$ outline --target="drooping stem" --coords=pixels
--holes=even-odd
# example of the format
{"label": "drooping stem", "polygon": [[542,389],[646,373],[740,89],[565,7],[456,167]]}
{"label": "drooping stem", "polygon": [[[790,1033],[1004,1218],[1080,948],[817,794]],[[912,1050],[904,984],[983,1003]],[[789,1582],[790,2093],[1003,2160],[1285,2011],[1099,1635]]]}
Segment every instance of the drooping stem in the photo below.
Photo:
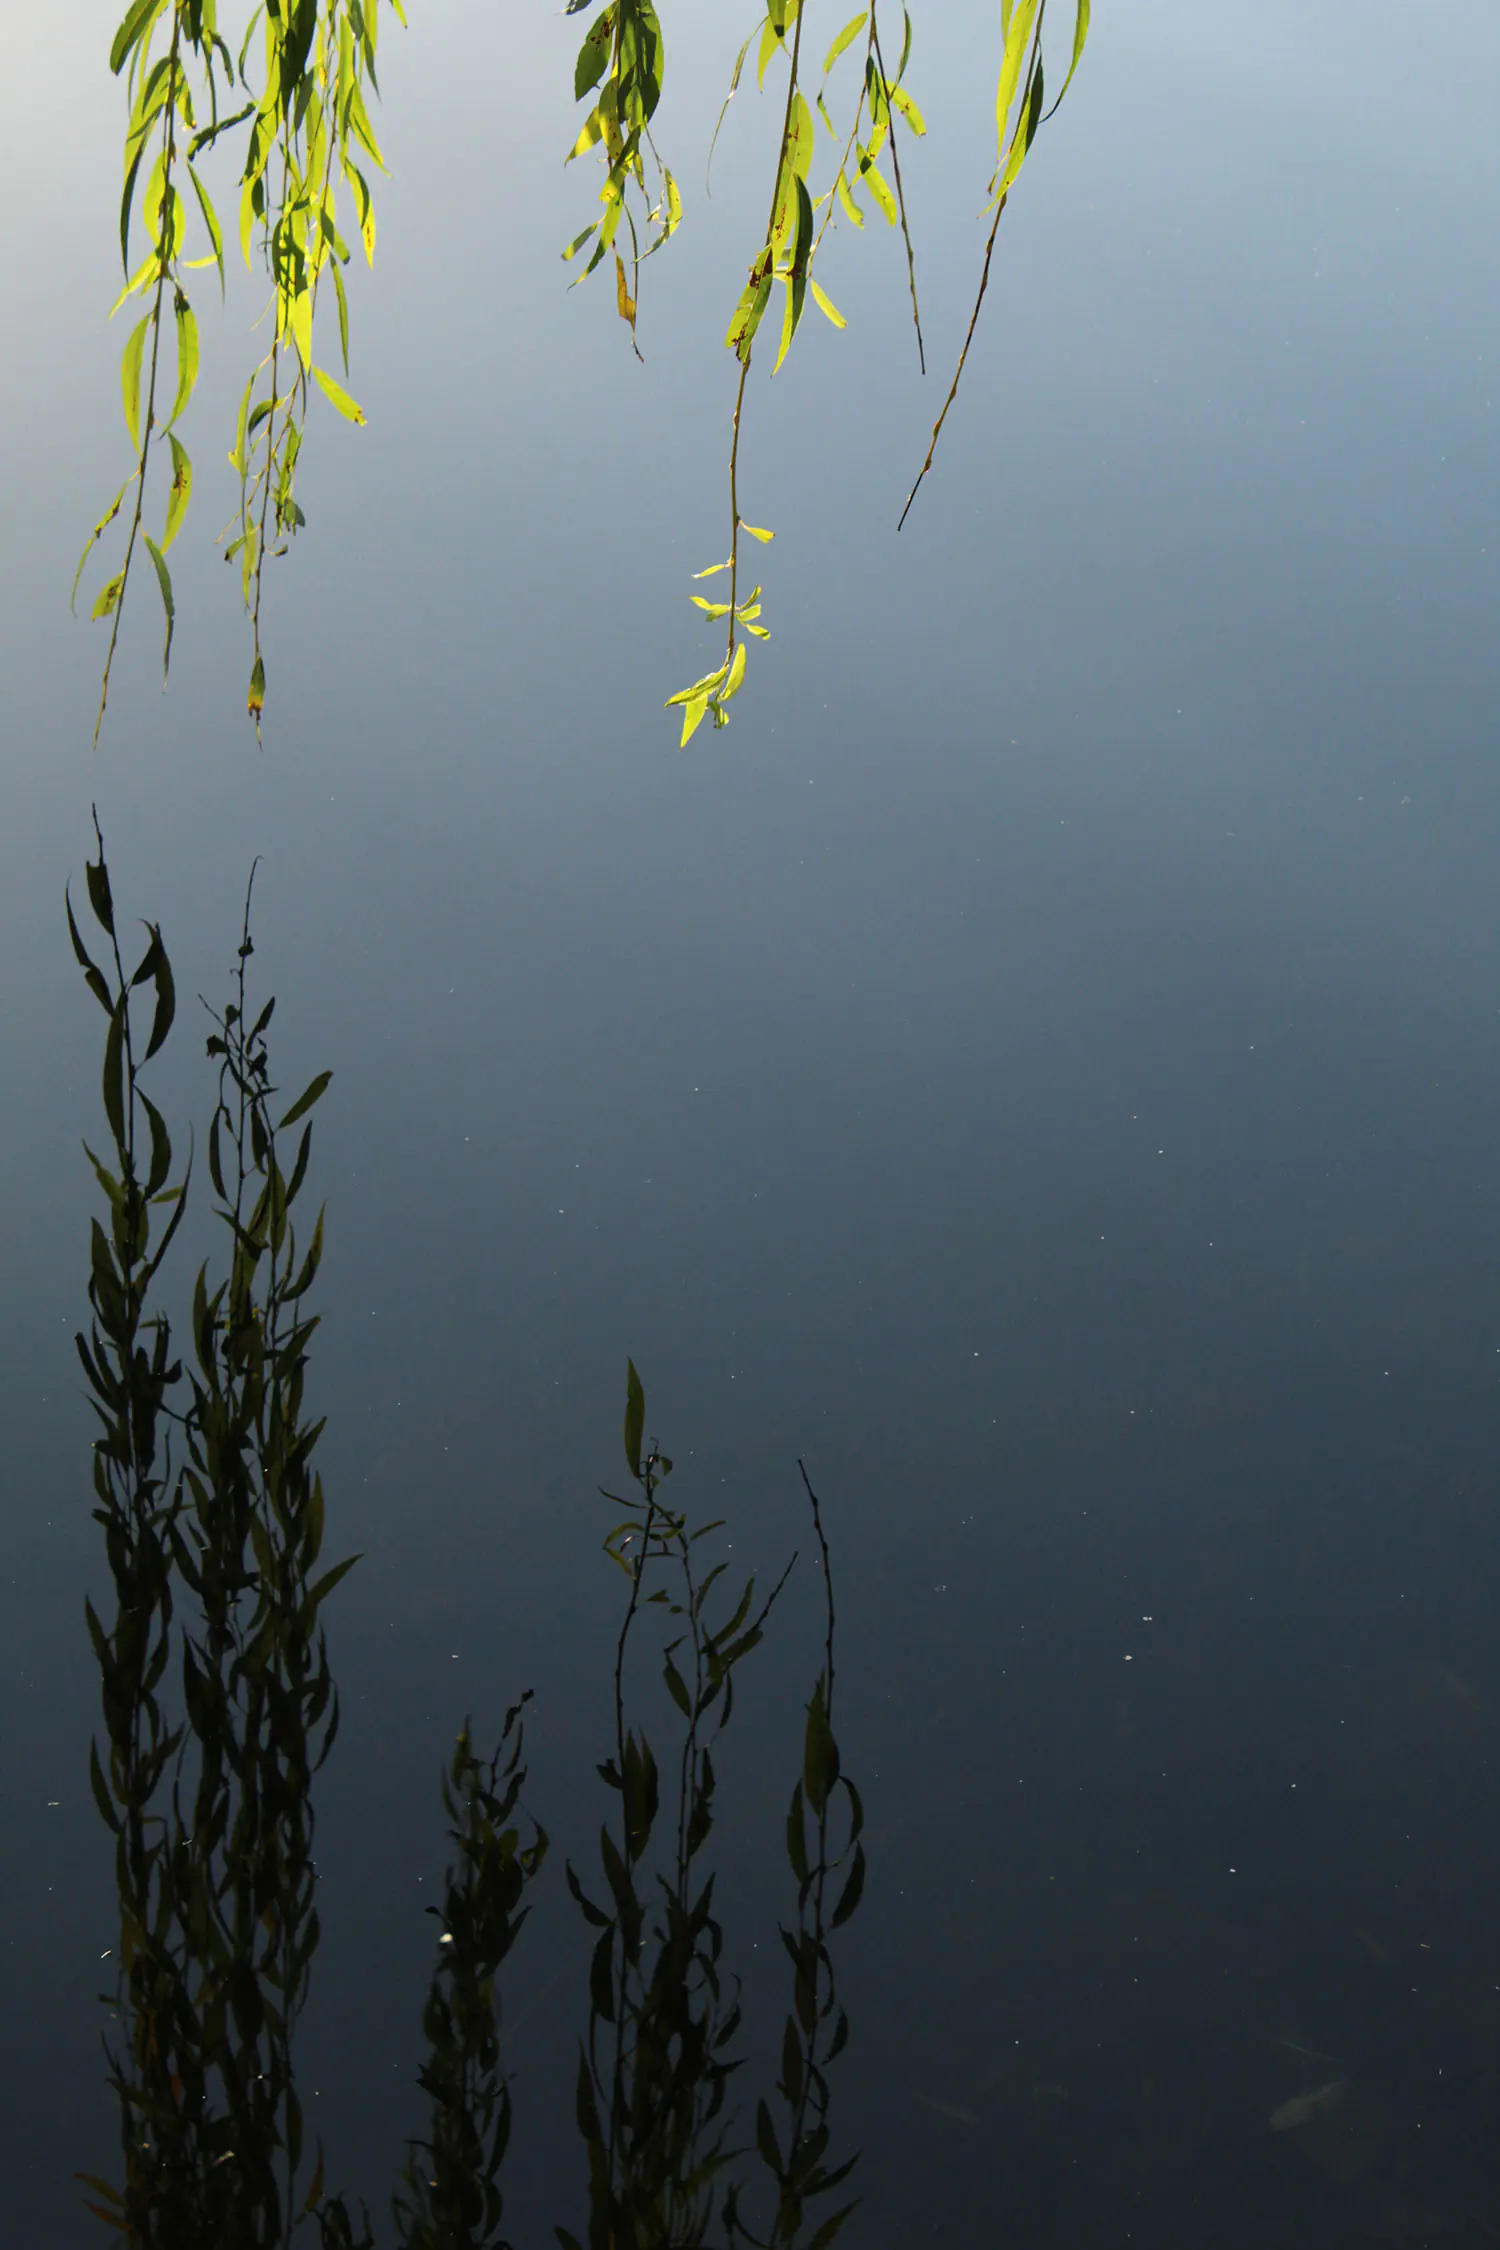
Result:
{"label": "drooping stem", "polygon": [[[914,249],[906,210],[899,158],[897,129],[892,117],[890,132],[890,150],[901,228],[906,252],[909,286],[921,374],[925,374],[925,355],[915,275]],[[873,0],[870,11],[870,42],[880,77],[883,95],[889,109],[890,82],[887,76],[880,47],[876,8]]]}
{"label": "drooping stem", "polygon": [[[726,674],[732,666],[736,648],[738,563],[740,520],[737,493],[737,471],[742,408],[753,349],[753,337],[747,337],[740,348],[741,370],[734,408],[730,462],[731,519],[730,588]],[[774,240],[777,211],[797,92],[803,12],[799,7],[793,30],[787,93],[776,169],[762,255],[774,266],[775,253]]]}
{"label": "drooping stem", "polygon": [[[926,456],[898,520],[898,532],[904,525],[922,482],[931,469],[943,427],[957,395],[989,282],[992,257],[1000,223],[1008,201],[1008,190],[1001,189],[986,244],[980,280],[964,341],[949,391],[934,426]],[[1040,62],[1042,32],[1045,15],[1045,0],[1041,1],[1036,20],[1024,89],[1018,114],[1018,132],[1030,113],[1033,88]]]}
{"label": "drooping stem", "polygon": [[134,552],[140,531],[144,506],[146,473],[154,424],[164,294],[171,275],[170,245],[176,224],[177,192],[171,179],[176,150],[176,124],[181,26],[180,12],[174,8],[172,37],[168,56],[167,93],[163,108],[163,183],[158,222],[158,266],[151,320],[151,349],[146,399],[139,443],[135,497],[101,680],[101,691],[91,745],[97,749],[102,728]]}

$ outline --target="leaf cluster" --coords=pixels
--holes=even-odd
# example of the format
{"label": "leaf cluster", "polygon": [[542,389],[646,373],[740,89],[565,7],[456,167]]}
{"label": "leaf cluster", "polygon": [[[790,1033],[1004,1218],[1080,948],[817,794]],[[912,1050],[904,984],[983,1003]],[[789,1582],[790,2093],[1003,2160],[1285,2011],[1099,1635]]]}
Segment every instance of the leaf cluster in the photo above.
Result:
{"label": "leaf cluster", "polygon": [[[586,278],[615,249],[616,304],[635,344],[641,261],[663,246],[681,221],[683,205],[677,182],[655,148],[650,126],[662,93],[665,56],[660,20],[650,0],[608,0],[585,32],[575,66],[574,99],[591,101],[584,123],[567,156],[569,162],[601,147],[607,169],[598,195],[603,213],[575,236],[562,254],[566,262],[589,250],[580,279]],[[630,271],[615,244],[623,220],[630,249]],[[568,15],[584,13],[595,0],[569,0]]]}

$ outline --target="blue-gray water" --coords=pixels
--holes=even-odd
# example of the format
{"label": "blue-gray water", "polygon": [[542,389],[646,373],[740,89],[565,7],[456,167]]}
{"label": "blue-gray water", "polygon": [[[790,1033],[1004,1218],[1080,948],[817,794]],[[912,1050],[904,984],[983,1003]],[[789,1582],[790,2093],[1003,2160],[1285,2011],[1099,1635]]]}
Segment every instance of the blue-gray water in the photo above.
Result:
{"label": "blue-gray water", "polygon": [[[98,2052],[108,1840],[92,1810],[85,1750],[97,1703],[81,1617],[101,1577],[72,1351],[83,1310],[97,1019],[66,947],[60,895],[98,798],[119,895],[162,920],[184,993],[217,995],[251,856],[285,1079],[336,1072],[320,1127],[331,1540],[366,1555],[330,1617],[347,1711],[322,1803],[325,1941],[307,2036],[330,2173],[377,2199],[420,2115],[411,2078],[441,1864],[435,1769],[464,1711],[537,1687],[532,1796],[562,1844],[586,1849],[615,1591],[594,1488],[619,1474],[619,1409],[628,1352],[692,1495],[770,1565],[804,1534],[795,1460],[815,1475],[836,1544],[844,1753],[870,1804],[872,1880],[844,1955],[853,2028],[838,2129],[865,2149],[859,2243],[1478,2245],[1495,2239],[1498,2096],[1495,107],[1500,37],[1482,0],[1460,0],[1421,41],[1389,2],[1208,10],[1186,0],[1100,9],[1083,71],[1039,143],[1002,230],[991,299],[934,475],[898,541],[894,522],[960,339],[980,248],[992,92],[989,12],[924,8],[910,75],[932,133],[907,162],[933,375],[921,383],[895,238],[840,243],[827,271],[849,332],[811,325],[746,422],[745,513],[777,528],[763,561],[772,641],[723,736],[673,732],[662,698],[707,663],[688,574],[718,557],[731,365],[719,342],[765,189],[769,126],[748,91],[733,111],[706,206],[704,119],[747,25],[716,5],[668,29],[683,95],[665,122],[692,216],[652,267],[637,368],[603,288],[567,293],[555,249],[585,222],[589,182],[563,170],[573,26],[543,9],[418,10],[386,57],[382,200],[374,280],[354,289],[353,386],[371,416],[357,435],[328,413],[306,466],[300,550],[275,573],[266,749],[236,718],[248,664],[218,527],[243,298],[209,332],[170,696],[144,597],[129,632],[103,748],[87,752],[100,647],[65,596],[78,543],[121,475],[112,274],[118,92],[96,3],[12,24],[1,139],[0,1394],[6,1440],[1,1861],[7,2244],[81,2244],[92,2233],[70,2176],[113,2148]],[[773,1944],[777,1828],[817,1621],[809,1581],[736,1719],[734,1899],[753,2000]],[[574,1927],[555,1899],[518,1973],[518,2240],[576,2212],[569,2093]],[[206,1081],[189,1023],[160,1083],[185,1127]],[[1277,2105],[1329,2079],[1343,2101],[1301,2129],[1272,2133]]]}

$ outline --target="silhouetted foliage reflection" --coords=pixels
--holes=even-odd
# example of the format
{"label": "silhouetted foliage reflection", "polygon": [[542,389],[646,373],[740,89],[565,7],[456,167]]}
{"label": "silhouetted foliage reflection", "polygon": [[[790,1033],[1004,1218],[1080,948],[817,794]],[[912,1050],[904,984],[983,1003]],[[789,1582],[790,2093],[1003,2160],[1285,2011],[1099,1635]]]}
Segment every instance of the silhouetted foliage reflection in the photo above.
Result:
{"label": "silhouetted foliage reflection", "polygon": [[[209,1014],[218,1085],[206,1156],[229,1261],[222,1280],[198,1270],[191,1303],[192,1366],[186,1373],[154,1289],[187,1202],[167,1126],[140,1081],[175,1020],[175,984],[158,928],[127,975],[98,824],[86,891],[108,950],[101,970],[66,907],[74,952],[108,1020],[102,1089],[112,1157],[89,1156],[109,1211],[92,1225],[89,1334],[77,1342],[98,1420],[93,1482],[114,1592],[113,1623],[86,1609],[100,1674],[105,1742],[90,1751],[94,1797],[115,1838],[120,1930],[108,2058],[122,2131],[120,2181],[85,2173],[92,2211],[141,2250],[270,2250],[315,2225],[325,2250],[374,2250],[369,2218],[326,2189],[321,2148],[308,2168],[292,2048],[318,1942],[312,1786],[339,1724],[321,1607],[357,1557],[321,1570],[325,1495],[312,1459],[324,1424],[304,1404],[324,1214],[300,1237],[294,1213],[310,1170],[311,1112],[331,1078],[324,1071],[279,1115],[267,1040],[275,1000],[249,1015],[250,891],[229,1002]],[[713,1900],[714,1740],[731,1718],[738,1668],[759,1644],[788,1570],[757,1606],[753,1579],[732,1599],[700,1546],[721,1524],[692,1525],[661,1498],[671,1461],[645,1438],[645,1392],[630,1366],[623,1440],[635,1492],[604,1541],[629,1586],[615,1651],[615,1746],[598,1770],[613,1800],[600,1834],[601,1902],[566,1875],[595,1939],[575,2107],[587,2157],[587,2250],[693,2250],[711,2240],[763,2250],[825,2250],[853,2206],[823,2207],[854,2161],[830,2164],[828,2067],[847,2039],[828,1940],[858,1905],[864,1879],[860,1797],[842,1772],[832,1727],[835,1608],[817,1496],[807,1487],[825,1592],[826,1638],[785,1834],[798,1908],[781,1933],[793,1978],[774,2099],[757,2103],[754,2151],[735,2144],[726,2096],[740,2057],[741,2010]],[[441,1789],[454,1856],[447,1875],[418,2081],[431,2107],[391,2202],[395,2239],[410,2250],[505,2250],[501,2174],[513,2118],[502,2058],[500,1973],[524,1923],[548,1839],[524,1808],[523,1696],[486,1759],[463,1727]],[[649,1611],[661,1619],[660,1672],[678,1724],[666,1785],[645,1728],[627,1714],[627,1661]]]}

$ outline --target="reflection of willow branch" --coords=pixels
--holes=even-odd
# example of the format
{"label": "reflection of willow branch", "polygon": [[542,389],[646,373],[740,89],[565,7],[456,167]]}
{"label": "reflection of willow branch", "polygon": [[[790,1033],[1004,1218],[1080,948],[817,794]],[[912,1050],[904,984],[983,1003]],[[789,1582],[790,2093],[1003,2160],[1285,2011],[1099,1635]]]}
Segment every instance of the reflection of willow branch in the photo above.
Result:
{"label": "reflection of willow branch", "polygon": [[[96,819],[99,858],[86,869],[93,918],[107,938],[112,975],[102,972],[88,955],[68,901],[69,936],[89,988],[108,1016],[103,1102],[114,1154],[110,1165],[88,1152],[108,1205],[109,1230],[93,1221],[89,1336],[76,1341],[100,1428],[93,1447],[93,1484],[115,1595],[115,1624],[107,1629],[89,1601],[85,1610],[101,1680],[106,1756],[90,1748],[94,1797],[115,1838],[120,1923],[108,2075],[119,2104],[124,2179],[121,2188],[85,2174],[97,2214],[141,2244],[165,2241],[197,2219],[200,2184],[190,2121],[192,2025],[185,2001],[180,1934],[172,1914],[167,1835],[158,1803],[182,1742],[158,1696],[172,1641],[171,1546],[180,1493],[170,1463],[169,1398],[180,1376],[166,1319],[150,1309],[150,1290],[180,1220],[185,1183],[167,1188],[173,1153],[164,1123],[140,1084],[140,1072],[164,1041],[176,1008],[171,972],[156,928],[133,975],[124,969],[103,845]],[[152,1030],[139,1058],[131,1018],[132,995],[148,984],[156,995]],[[148,1131],[151,1155],[144,1176],[139,1151]],[[170,1205],[170,1214],[154,1239],[157,1212]]]}
{"label": "reflection of willow branch", "polygon": [[520,1904],[526,1886],[539,1870],[547,1848],[546,1834],[534,1827],[530,1842],[522,1846],[514,1819],[526,1779],[522,1756],[521,1704],[507,1712],[500,1746],[487,1763],[476,1757],[465,1726],[442,1790],[458,1864],[448,1870],[443,1908],[428,1909],[442,1922],[439,1957],[423,2019],[429,2054],[419,2081],[433,2104],[428,2140],[414,2144],[395,2210],[399,2240],[413,2250],[506,2250],[499,2232],[504,2212],[498,2178],[511,2131],[511,2095],[500,2064],[498,1974],[530,1910]]}
{"label": "reflection of willow branch", "polygon": [[[830,1555],[817,1496],[799,1461],[818,1544],[825,1600],[825,1661],[808,1706],[802,1776],[794,1790],[787,1822],[787,1853],[798,1884],[798,1925],[780,1932],[793,1969],[793,2006],[784,2023],[778,2093],[785,2116],[780,2140],[767,2102],[757,2106],[757,2147],[776,2188],[776,2210],[769,2234],[756,2234],[742,2218],[737,2194],[731,2194],[725,2216],[730,2240],[766,2250],[789,2250],[801,2241],[807,2206],[839,2186],[852,2173],[857,2156],[831,2167],[826,2162],[831,2140],[828,2068],[848,2041],[848,2019],[838,2000],[829,1938],[857,1909],[864,1886],[863,1809],[858,1790],[843,1774],[832,1728],[835,1612]],[[813,2250],[825,2250],[856,2206],[851,2202],[820,2218],[812,2238]],[[830,1813],[837,1793],[843,1794],[847,1819],[842,1847],[834,1849]],[[836,1903],[829,1907],[829,1884],[847,1867]]]}
{"label": "reflection of willow branch", "polygon": [[179,1542],[178,1568],[201,1605],[203,1630],[184,1645],[184,1686],[199,1758],[192,1815],[184,1845],[205,2045],[222,2081],[239,2206],[256,2210],[256,2241],[291,2237],[303,2130],[290,2053],[319,1935],[314,1896],[312,1778],[337,1732],[337,1701],[317,1612],[349,1563],[314,1579],[322,1542],[323,1488],[310,1460],[321,1430],[302,1411],[308,1347],[317,1324],[303,1304],[322,1259],[322,1213],[300,1261],[292,1213],[306,1176],[313,1127],[305,1123],[290,1177],[281,1169],[276,1133],[305,1115],[328,1081],[325,1073],[276,1125],[266,1035],[274,1000],[248,1023],[245,968],[253,950],[248,893],[232,1003],[216,1014],[207,1052],[220,1060],[219,1096],[209,1137],[209,1167],[230,1241],[230,1277],[212,1293],[200,1272],[193,1305],[197,1368],[186,1426],[191,1539]]}
{"label": "reflection of willow branch", "polygon": [[[117,1169],[93,1162],[110,1204],[111,1234],[94,1225],[91,1338],[78,1346],[105,1432],[95,1449],[95,1483],[118,1607],[113,1634],[89,1611],[109,1737],[108,1767],[93,1757],[95,1800],[116,1834],[122,1945],[111,2078],[120,2105],[124,2186],[91,2178],[96,2211],[142,2250],[265,2250],[284,2243],[322,2196],[321,2163],[299,2208],[302,2120],[291,2069],[291,2041],[317,1944],[310,1783],[336,1728],[336,1704],[317,1613],[347,1564],[312,1580],[322,1538],[323,1491],[309,1461],[320,1430],[301,1411],[307,1346],[315,1325],[302,1306],[321,1254],[321,1217],[300,1266],[290,1214],[306,1175],[311,1129],[305,1127],[290,1179],[279,1169],[275,1133],[305,1115],[327,1084],[325,1073],[275,1125],[265,1034],[273,1003],[247,1028],[248,896],[235,995],[208,1046],[222,1063],[208,1162],[232,1244],[230,1277],[211,1294],[201,1272],[192,1307],[197,1366],[184,1416],[166,1402],[179,1377],[165,1317],[145,1314],[146,1295],[181,1216],[186,1186],[166,1189],[172,1150],[163,1120],[140,1088],[129,1014],[132,992],[151,984],[157,1003],[145,1061],[162,1045],[175,1009],[174,983],[158,930],[129,980],[121,962],[102,847],[87,876],[91,906],[114,951],[113,985],[87,957],[69,907],[70,933],[88,984],[109,1015],[104,1098]],[[173,1652],[174,1577],[195,1599],[197,1616],[181,1633],[186,1727],[168,1725],[157,1696]],[[157,1423],[180,1419],[186,1458],[176,1477],[157,1469]],[[138,1128],[150,1132],[151,1163],[144,1181],[137,1162]],[[159,1242],[150,1240],[153,1208],[173,1206]],[[234,1185],[225,1183],[226,1131]]]}
{"label": "reflection of willow branch", "polygon": [[[588,1897],[571,1865],[568,1884],[587,1922],[598,1932],[590,1977],[591,2015],[578,2073],[577,2114],[589,2161],[588,2250],[650,2245],[653,2250],[701,2250],[720,2210],[720,2177],[731,2160],[721,2123],[741,2011],[720,1977],[723,1931],[713,1912],[714,1877],[701,1869],[712,1828],[715,1775],[707,1737],[730,1719],[736,1666],[757,1646],[786,1574],[755,1612],[753,1579],[723,1621],[712,1625],[708,1606],[724,1563],[699,1578],[691,1550],[716,1524],[695,1531],[658,1496],[673,1464],[653,1446],[643,1454],[644,1393],[631,1367],[625,1428],[627,1463],[640,1490],[606,1539],[606,1550],[631,1579],[631,1589],[617,1651],[616,1752],[599,1772],[620,1800],[616,1834],[607,1823],[599,1836],[607,1906]],[[673,1835],[665,1867],[646,1875],[660,1796],[657,1762],[645,1734],[627,1724],[623,1682],[626,1645],[646,1605],[659,1605],[680,1629],[659,1650],[664,1685],[683,1723]],[[666,1564],[666,1583],[643,1592],[656,1564]],[[559,2228],[562,2250],[582,2250],[577,2237]]]}

